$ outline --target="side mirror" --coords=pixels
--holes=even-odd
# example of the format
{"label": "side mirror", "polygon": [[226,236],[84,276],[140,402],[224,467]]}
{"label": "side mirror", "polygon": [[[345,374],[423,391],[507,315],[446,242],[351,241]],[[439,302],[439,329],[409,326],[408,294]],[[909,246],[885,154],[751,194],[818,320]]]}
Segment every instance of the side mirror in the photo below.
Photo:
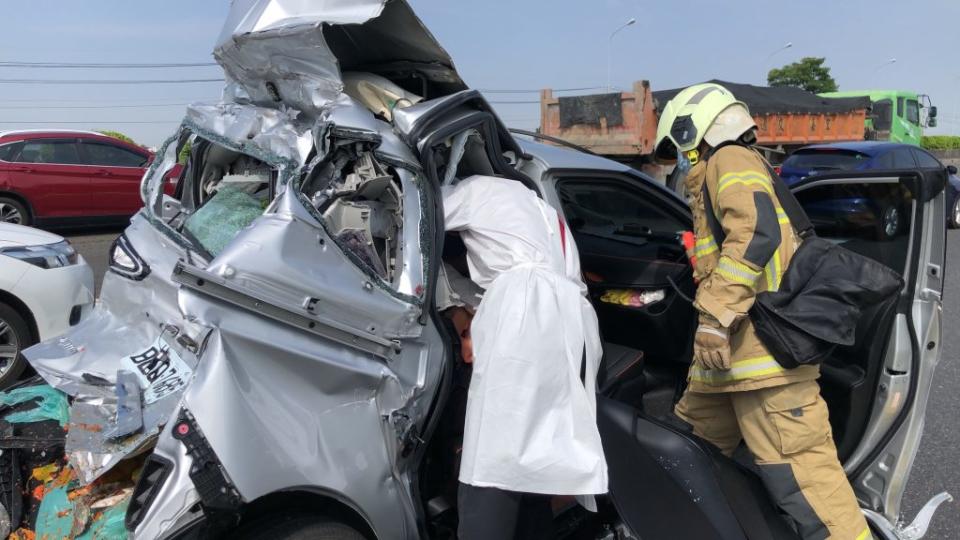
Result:
{"label": "side mirror", "polygon": [[956,175],[958,173],[958,169],[956,166],[952,165],[947,165],[946,169],[948,173],[952,175]]}
{"label": "side mirror", "polygon": [[937,106],[930,106],[929,109],[928,114],[928,118],[932,119],[937,117],[938,111]]}
{"label": "side mirror", "polygon": [[929,117],[927,120],[927,127],[934,128],[932,127],[937,127],[937,121],[935,117]]}

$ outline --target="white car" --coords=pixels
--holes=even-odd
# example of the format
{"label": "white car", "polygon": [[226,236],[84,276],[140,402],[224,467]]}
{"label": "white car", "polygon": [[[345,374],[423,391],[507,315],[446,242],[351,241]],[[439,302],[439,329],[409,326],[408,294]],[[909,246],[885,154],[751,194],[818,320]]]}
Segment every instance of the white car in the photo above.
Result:
{"label": "white car", "polygon": [[26,362],[21,353],[23,349],[37,342],[59,335],[80,321],[92,308],[94,301],[94,278],[92,269],[63,237],[37,229],[6,223],[0,223],[0,389],[8,387],[16,381],[26,366]]}

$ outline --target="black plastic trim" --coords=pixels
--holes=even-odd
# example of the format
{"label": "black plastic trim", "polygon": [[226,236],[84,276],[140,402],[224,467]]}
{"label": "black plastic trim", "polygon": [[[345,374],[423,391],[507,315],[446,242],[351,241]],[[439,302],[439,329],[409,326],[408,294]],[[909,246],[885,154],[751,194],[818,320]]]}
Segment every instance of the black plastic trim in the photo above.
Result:
{"label": "black plastic trim", "polygon": [[227,476],[221,463],[197,424],[192,414],[185,409],[180,412],[177,420],[171,427],[172,437],[184,445],[187,453],[192,459],[189,474],[205,509],[231,512],[239,510],[243,501],[239,492]]}
{"label": "black plastic trim", "polygon": [[[130,501],[126,514],[124,523],[127,530],[133,532],[145,517],[147,512],[174,468],[174,463],[154,453],[150,455],[143,467]],[[150,468],[153,463],[160,472],[160,477],[151,481],[150,478],[153,474]],[[145,491],[147,496],[141,503],[137,501]]]}
{"label": "black plastic trim", "polygon": [[[150,266],[146,263],[133,246],[125,234],[121,234],[113,242],[108,252],[109,259],[108,264],[109,270],[125,278],[135,281],[141,281],[147,277],[151,272]],[[119,266],[114,263],[113,254],[117,248],[126,253],[135,264],[135,268],[131,270]]]}

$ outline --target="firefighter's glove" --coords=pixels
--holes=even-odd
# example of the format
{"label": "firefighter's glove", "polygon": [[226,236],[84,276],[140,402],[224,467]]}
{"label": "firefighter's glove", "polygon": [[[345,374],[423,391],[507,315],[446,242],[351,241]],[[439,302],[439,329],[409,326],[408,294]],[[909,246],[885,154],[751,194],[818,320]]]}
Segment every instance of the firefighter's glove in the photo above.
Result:
{"label": "firefighter's glove", "polygon": [[694,360],[703,368],[709,370],[727,370],[731,368],[729,336],[728,329],[715,322],[701,320],[696,332],[694,347]]}

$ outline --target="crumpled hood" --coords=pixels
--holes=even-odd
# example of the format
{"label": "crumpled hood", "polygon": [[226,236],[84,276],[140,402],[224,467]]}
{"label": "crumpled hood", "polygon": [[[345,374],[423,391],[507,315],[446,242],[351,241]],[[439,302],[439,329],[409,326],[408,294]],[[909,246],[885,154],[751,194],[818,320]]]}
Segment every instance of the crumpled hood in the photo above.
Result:
{"label": "crumpled hood", "polygon": [[343,87],[341,71],[366,71],[384,76],[427,98],[449,94],[466,88],[447,53],[430,33],[405,0],[234,0],[214,52],[228,79],[224,99],[276,106],[278,102],[306,112],[316,111],[341,95]]}

